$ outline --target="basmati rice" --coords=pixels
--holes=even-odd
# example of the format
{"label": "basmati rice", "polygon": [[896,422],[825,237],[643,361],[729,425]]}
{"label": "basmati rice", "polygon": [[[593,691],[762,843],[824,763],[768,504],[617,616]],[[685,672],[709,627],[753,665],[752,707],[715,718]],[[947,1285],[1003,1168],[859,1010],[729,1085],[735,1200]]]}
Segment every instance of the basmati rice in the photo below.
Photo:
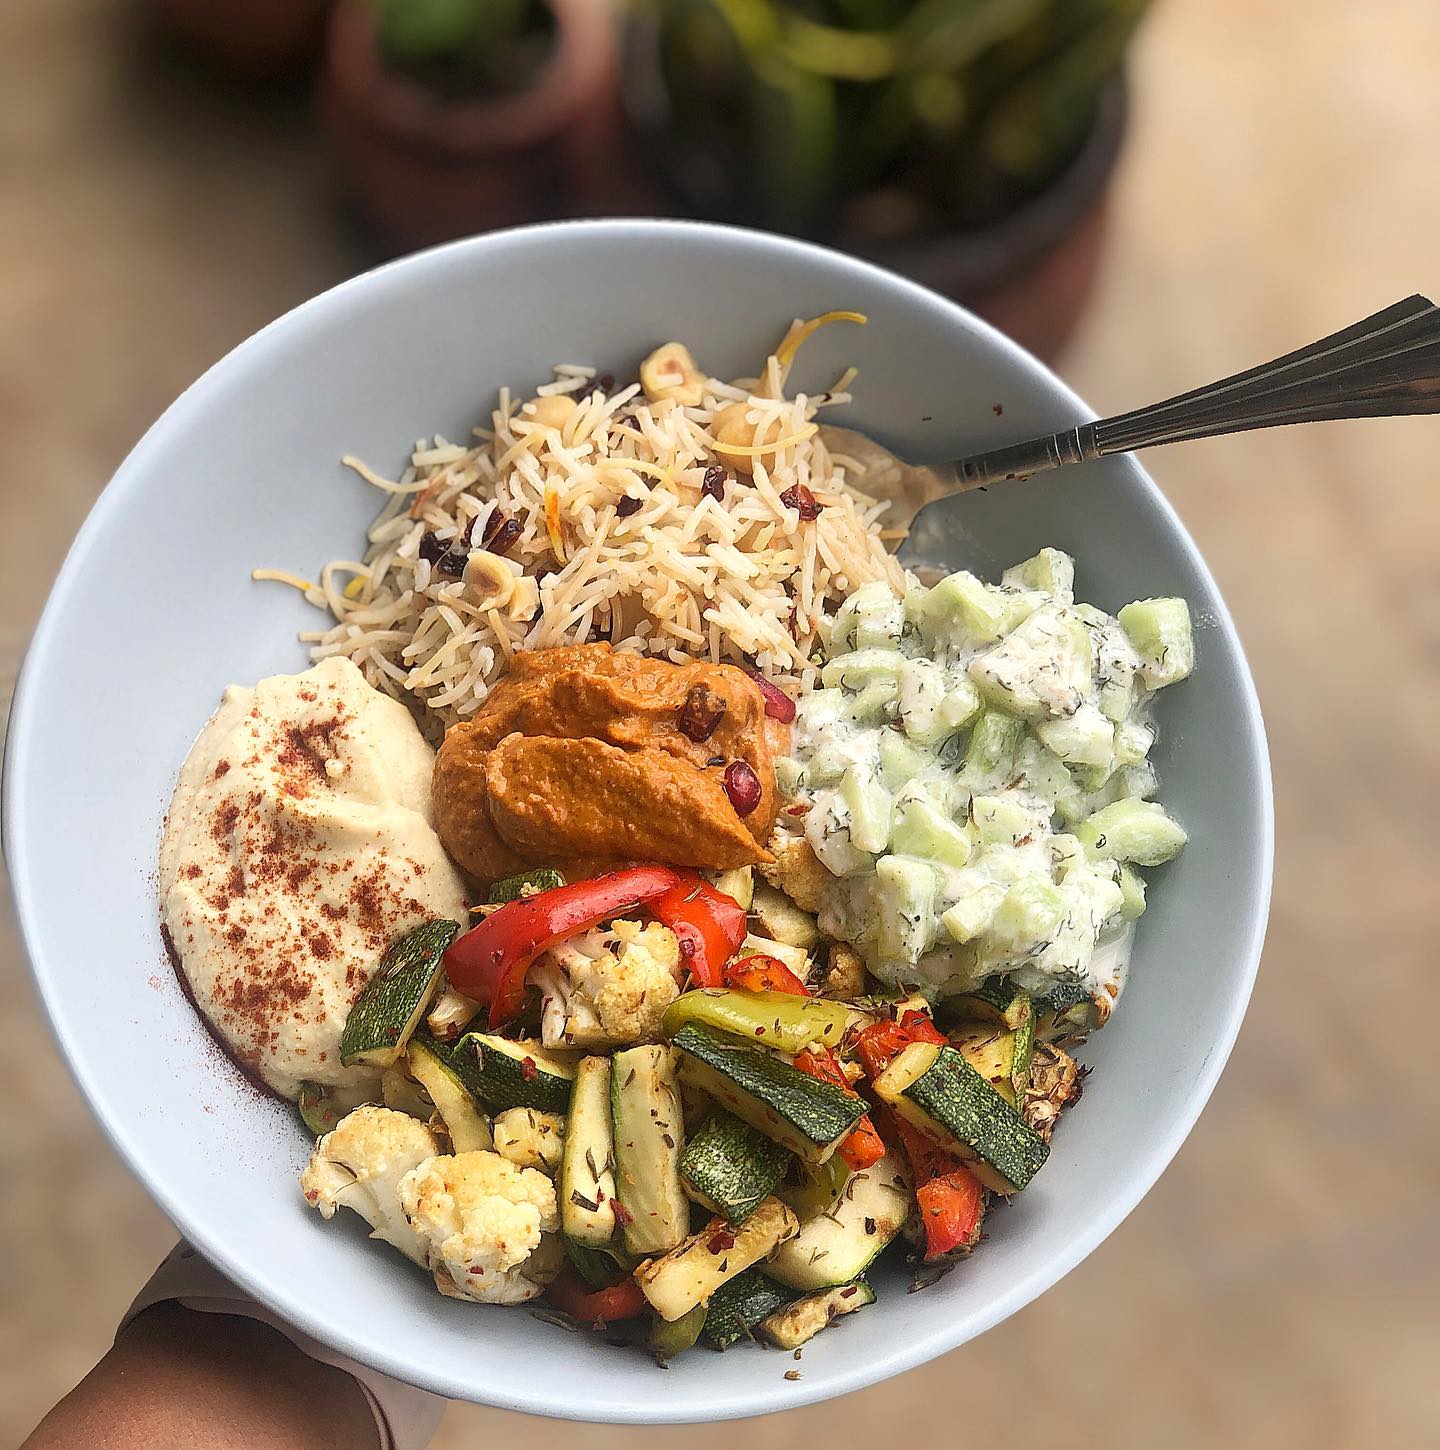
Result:
{"label": "basmati rice", "polygon": [[[333,613],[334,627],[306,637],[317,660],[336,654],[352,658],[376,687],[413,703],[431,735],[476,711],[514,652],[596,640],[678,661],[699,656],[753,667],[785,689],[809,688],[826,611],[862,583],[880,579],[903,591],[903,572],[884,547],[878,522],[887,505],[848,487],[842,461],[829,455],[813,420],[820,408],[850,401],[847,392],[780,397],[788,364],[772,356],[760,382],[707,381],[699,406],[647,400],[638,383],[603,393],[591,368],[563,364],[526,404],[503,389],[489,425],[469,448],[438,437],[418,441],[403,476],[389,481],[351,457],[343,461],[390,496],[370,529],[364,560],[333,560],[306,594]],[[762,447],[745,456],[751,475],[736,470],[736,451],[717,445],[713,426],[722,409],[743,401]],[[796,486],[808,489],[822,508],[807,522],[782,497]],[[701,492],[707,471],[719,463],[726,475],[720,500]],[[505,525],[503,557],[481,547]]]}

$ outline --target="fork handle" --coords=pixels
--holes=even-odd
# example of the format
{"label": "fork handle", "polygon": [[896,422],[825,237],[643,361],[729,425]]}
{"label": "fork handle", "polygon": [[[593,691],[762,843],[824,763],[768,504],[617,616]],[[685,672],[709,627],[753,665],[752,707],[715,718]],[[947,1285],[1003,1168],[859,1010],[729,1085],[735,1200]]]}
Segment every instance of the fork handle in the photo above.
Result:
{"label": "fork handle", "polygon": [[1262,365],[1139,410],[960,460],[955,465],[961,491],[1058,467],[1161,444],[1310,421],[1440,412],[1440,307],[1417,294],[1321,340]]}

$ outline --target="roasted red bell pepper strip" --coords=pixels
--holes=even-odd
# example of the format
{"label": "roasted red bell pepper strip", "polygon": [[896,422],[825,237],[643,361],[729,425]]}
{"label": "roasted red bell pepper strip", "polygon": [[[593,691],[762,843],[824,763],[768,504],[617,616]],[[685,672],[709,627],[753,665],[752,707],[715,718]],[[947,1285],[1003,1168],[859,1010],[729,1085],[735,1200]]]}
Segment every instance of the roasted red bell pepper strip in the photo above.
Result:
{"label": "roasted red bell pepper strip", "polygon": [[947,1040],[926,1013],[918,1010],[905,1012],[900,1020],[878,1022],[864,1029],[856,1041],[856,1051],[870,1078],[876,1078],[900,1051],[913,1043],[924,1042],[945,1045]]}
{"label": "roasted red bell pepper strip", "polygon": [[[871,1167],[885,1155],[885,1145],[868,1115],[859,1121],[836,1150],[850,1169],[857,1171]],[[828,1047],[821,1048],[795,1054],[793,1061],[795,1067],[808,1075],[841,1088],[853,1096],[857,1096],[837,1057]]]}
{"label": "roasted red bell pepper strip", "polygon": [[501,1027],[518,1013],[524,1001],[525,977],[531,963],[547,948],[644,904],[653,904],[675,890],[685,874],[668,867],[652,866],[622,870],[513,901],[490,914],[483,922],[459,938],[445,953],[446,972],[451,987],[488,1005],[490,1027]]}
{"label": "roasted red bell pepper strip", "polygon": [[557,1309],[583,1323],[605,1323],[637,1317],[646,1312],[648,1306],[640,1287],[633,1277],[629,1277],[610,1287],[592,1290],[567,1264],[546,1290],[546,1297]]}
{"label": "roasted red bell pepper strip", "polygon": [[972,1247],[978,1237],[983,1211],[983,1189],[978,1179],[958,1160],[893,1112],[887,1116],[887,1131],[893,1128],[910,1162],[918,1207],[926,1238],[926,1261],[948,1257],[959,1249]]}
{"label": "roasted red bell pepper strip", "polygon": [[729,987],[752,991],[776,991],[799,996],[810,996],[807,985],[776,957],[760,954],[739,958],[724,969],[724,984]]}
{"label": "roasted red bell pepper strip", "polygon": [[724,965],[744,941],[748,929],[746,912],[734,899],[717,890],[693,871],[674,871],[676,882],[668,891],[646,902],[649,912],[675,933],[679,943],[682,964],[699,987],[718,987],[724,985]]}

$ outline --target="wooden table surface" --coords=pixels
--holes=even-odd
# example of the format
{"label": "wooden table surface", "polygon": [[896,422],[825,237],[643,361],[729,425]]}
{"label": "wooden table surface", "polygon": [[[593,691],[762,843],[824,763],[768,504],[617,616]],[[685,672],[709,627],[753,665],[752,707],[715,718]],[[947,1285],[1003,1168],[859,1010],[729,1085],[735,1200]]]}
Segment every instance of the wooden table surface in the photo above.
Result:
{"label": "wooden table surface", "polygon": [[[1427,1087],[1425,1009],[1437,966],[1440,902],[1427,823],[1440,795],[1440,560],[1436,422],[1407,420],[1313,427],[1168,450],[1151,464],[1217,573],[1251,656],[1274,750],[1279,843],[1270,941],[1248,1024],[1209,1110],[1161,1184],[1101,1249],[1042,1300],[954,1356],[838,1403],[745,1425],[752,1450],[835,1433],[851,1445],[905,1426],[923,1443],[1104,1445],[1109,1450],[1225,1445],[1273,1450],[1440,1445],[1440,1403],[1428,1378],[1440,1362],[1440,1095]],[[300,102],[274,107],[265,119],[199,80],[146,67],[128,37],[124,8],[99,0],[8,0],[0,12],[0,672],[6,690],[65,546],[106,477],[146,425],[202,368],[269,318],[368,261],[335,218]],[[1418,0],[1163,0],[1137,49],[1135,129],[1116,197],[1113,243],[1095,306],[1062,371],[1103,412],[1129,407],[1274,355],[1412,291],[1437,289],[1440,5]],[[51,1049],[8,920],[0,928],[0,1054],[9,1088],[0,1134],[0,1443],[14,1443],[109,1343],[118,1315],[174,1234],[103,1141]],[[456,1448],[496,1432],[542,1448],[576,1433],[559,1425],[456,1406],[436,1444]],[[588,1446],[729,1445],[735,1429],[581,1431]]]}

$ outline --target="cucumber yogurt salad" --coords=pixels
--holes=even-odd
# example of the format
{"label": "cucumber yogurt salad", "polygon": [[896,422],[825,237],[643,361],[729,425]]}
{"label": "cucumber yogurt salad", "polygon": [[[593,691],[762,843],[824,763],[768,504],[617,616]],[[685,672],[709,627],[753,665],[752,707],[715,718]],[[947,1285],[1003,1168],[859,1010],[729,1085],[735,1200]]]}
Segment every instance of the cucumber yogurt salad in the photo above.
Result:
{"label": "cucumber yogurt salad", "polygon": [[883,586],[863,586],[833,618],[821,687],[799,702],[791,755],[777,762],[777,780],[792,804],[779,817],[791,848],[803,841],[829,874],[820,892],[818,925],[829,936],[856,944],[870,973],[888,986],[943,1001],[996,978],[1103,1023],[1122,988],[1134,922],[1145,910],[1145,881],[1136,868],[1159,866],[1181,850],[1187,835],[1154,799],[1159,783],[1148,757],[1156,738],[1154,695],[1191,673],[1193,649],[1188,609],[1183,598],[1146,599],[1126,605],[1115,617],[1074,599],[1074,560],[1049,547],[1005,572],[998,586],[960,570],[927,589],[913,580],[902,599]]}

